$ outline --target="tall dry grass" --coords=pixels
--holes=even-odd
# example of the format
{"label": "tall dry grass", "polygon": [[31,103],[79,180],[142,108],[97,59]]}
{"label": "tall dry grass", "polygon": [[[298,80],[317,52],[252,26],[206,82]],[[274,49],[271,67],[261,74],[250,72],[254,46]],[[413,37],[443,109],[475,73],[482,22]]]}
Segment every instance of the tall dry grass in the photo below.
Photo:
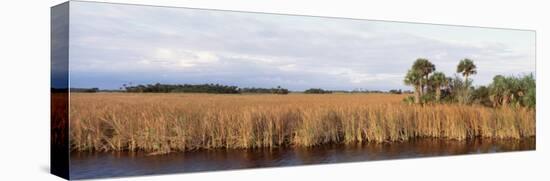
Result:
{"label": "tall dry grass", "polygon": [[415,138],[424,137],[461,140],[478,137],[501,139],[516,139],[535,136],[535,113],[534,109],[505,107],[496,109],[481,106],[435,105],[422,106],[401,104],[402,95],[377,94],[337,94],[315,95],[294,94],[286,95],[224,95],[202,94],[155,94],[103,93],[90,94],[82,93],[73,93],[70,97],[70,138],[72,150],[83,151],[87,150],[104,151],[141,150],[156,153],[161,153],[199,149],[228,148],[250,148],[288,146],[311,146],[328,143],[348,143],[402,141]]}

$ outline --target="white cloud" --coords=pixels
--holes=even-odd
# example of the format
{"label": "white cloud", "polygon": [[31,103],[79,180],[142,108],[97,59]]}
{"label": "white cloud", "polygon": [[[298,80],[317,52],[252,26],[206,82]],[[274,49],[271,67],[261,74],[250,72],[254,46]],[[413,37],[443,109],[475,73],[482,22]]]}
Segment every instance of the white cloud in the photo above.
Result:
{"label": "white cloud", "polygon": [[278,67],[280,68],[278,69],[285,71],[295,71],[299,69],[296,68],[296,64],[286,64]]}
{"label": "white cloud", "polygon": [[342,68],[327,72],[333,75],[341,76],[349,80],[350,83],[357,84],[362,84],[375,81],[380,81],[394,79],[401,79],[403,75],[399,74],[393,74],[383,73],[373,74],[360,72],[349,68]]}
{"label": "white cloud", "polygon": [[202,51],[179,49],[162,48],[158,48],[150,55],[148,55],[146,59],[139,62],[140,63],[152,66],[154,66],[150,64],[155,64],[164,68],[191,68],[197,66],[208,66],[214,64],[218,62],[219,58],[215,53],[207,51]]}

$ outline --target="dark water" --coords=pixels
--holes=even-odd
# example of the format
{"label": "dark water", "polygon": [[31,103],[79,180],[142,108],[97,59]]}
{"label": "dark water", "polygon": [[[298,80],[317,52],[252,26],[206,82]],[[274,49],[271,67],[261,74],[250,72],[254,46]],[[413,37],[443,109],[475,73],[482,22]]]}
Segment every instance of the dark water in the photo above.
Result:
{"label": "dark water", "polygon": [[269,149],[229,150],[207,150],[152,156],[148,156],[144,153],[140,152],[96,153],[81,153],[75,152],[71,153],[71,179],[78,179],[145,175],[154,174],[181,173],[222,170],[250,168],[300,165],[362,161],[438,156],[515,151],[535,150],[535,138],[520,140],[486,140],[480,139],[465,141],[445,141],[434,139],[420,139],[397,143],[374,143],[346,145],[340,144],[326,145],[307,148],[294,147]]}

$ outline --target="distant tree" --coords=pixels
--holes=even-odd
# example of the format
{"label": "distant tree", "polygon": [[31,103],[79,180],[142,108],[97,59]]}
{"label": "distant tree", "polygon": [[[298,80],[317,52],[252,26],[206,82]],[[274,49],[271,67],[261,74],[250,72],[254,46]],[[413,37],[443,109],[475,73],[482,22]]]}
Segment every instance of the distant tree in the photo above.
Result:
{"label": "distant tree", "polygon": [[510,92],[508,88],[508,83],[505,76],[500,75],[496,75],[493,79],[493,81],[490,86],[490,98],[493,103],[493,107],[497,107],[498,106],[506,103],[507,98],[504,98],[509,96]]}
{"label": "distant tree", "polygon": [[276,88],[254,88],[256,87],[248,88],[241,88],[238,90],[242,93],[255,93],[272,94],[287,94],[291,92],[287,89],[283,88],[279,86]]}
{"label": "distant tree", "polygon": [[521,93],[523,94],[521,100],[522,105],[533,108],[536,106],[536,81],[533,75],[534,74],[530,74],[526,76],[525,75],[522,79],[521,77],[521,86],[523,89]]}
{"label": "distant tree", "polygon": [[417,105],[418,104],[420,103],[420,99],[422,86],[422,74],[417,71],[413,70],[409,70],[406,75],[404,80],[404,84],[409,85],[414,87],[414,101]]}
{"label": "distant tree", "polygon": [[448,82],[449,83],[447,78],[444,73],[440,72],[434,72],[430,77],[430,81],[432,85],[435,90],[435,96],[436,102],[440,102],[441,96],[441,87],[443,86],[447,86]]}
{"label": "distant tree", "polygon": [[466,85],[469,85],[469,81],[468,77],[477,73],[476,66],[473,62],[472,60],[465,58],[466,59],[462,59],[457,66],[457,73],[461,73],[463,75],[465,79]]}
{"label": "distant tree", "polygon": [[473,61],[467,58],[461,60],[457,66],[457,73],[461,73],[464,78],[464,83],[462,87],[456,87],[461,89],[460,92],[464,94],[457,98],[459,98],[459,103],[464,104],[462,103],[467,103],[469,102],[471,97],[470,92],[470,88],[471,82],[468,77],[477,73],[477,68]]}
{"label": "distant tree", "polygon": [[535,107],[536,101],[536,97],[535,93],[536,89],[536,82],[532,74],[521,77],[517,77],[511,76],[506,77],[501,75],[498,75],[494,77],[492,82],[489,87],[490,99],[492,102],[494,107],[501,106],[507,106],[511,104],[518,106]]}
{"label": "distant tree", "polygon": [[280,87],[282,86],[277,86],[276,91],[275,89],[275,94],[288,94],[289,93],[288,89],[284,89]]}
{"label": "distant tree", "polygon": [[397,94],[402,94],[402,90],[400,89],[392,89],[388,91],[390,92],[388,93]]}
{"label": "distant tree", "polygon": [[490,99],[490,91],[488,87],[484,86],[480,86],[476,88],[471,92],[471,98],[473,101],[473,103],[488,106],[492,106],[492,102]]}
{"label": "distant tree", "polygon": [[309,94],[330,94],[333,92],[331,91],[325,90],[318,88],[311,88],[306,90],[305,89],[304,93]]}
{"label": "distant tree", "polygon": [[422,77],[422,81],[420,96],[422,96],[423,95],[425,91],[424,88],[428,89],[429,79],[428,81],[430,73],[434,72],[436,69],[435,70],[435,65],[428,60],[429,59],[422,58],[418,58],[414,63],[412,67],[412,70],[418,72]]}
{"label": "distant tree", "polygon": [[451,99],[453,102],[457,102],[460,104],[469,104],[471,100],[471,96],[469,92],[470,88],[460,76],[455,74],[454,77],[449,79],[449,86],[448,86],[450,93]]}
{"label": "distant tree", "polygon": [[126,92],[134,92],[163,93],[175,92],[194,93],[212,93],[229,94],[233,94],[240,93],[239,87],[235,86],[231,86],[216,84],[199,84],[195,85],[189,84],[165,84],[155,83],[157,84],[138,85],[134,86],[130,86],[126,85],[124,88]]}
{"label": "distant tree", "polygon": [[70,88],[69,91],[72,92],[78,92],[89,93],[93,93],[100,92],[100,89],[98,88]]}

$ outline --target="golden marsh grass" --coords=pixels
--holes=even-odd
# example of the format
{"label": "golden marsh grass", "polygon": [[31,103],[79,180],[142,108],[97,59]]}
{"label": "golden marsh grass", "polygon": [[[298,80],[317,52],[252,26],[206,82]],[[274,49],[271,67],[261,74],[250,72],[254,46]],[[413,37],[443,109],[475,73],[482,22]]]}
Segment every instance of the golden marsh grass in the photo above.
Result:
{"label": "golden marsh grass", "polygon": [[499,139],[518,139],[535,136],[535,109],[509,107],[493,108],[474,105],[470,106],[462,105],[438,104],[422,106],[405,104],[400,101],[407,95],[377,94],[329,94],[317,95],[296,94],[282,95],[260,94],[230,95],[222,94],[134,93],[71,93],[70,98],[70,138],[72,150],[81,151],[145,151],[155,153],[201,149],[228,148],[228,149],[291,146],[311,146],[329,143],[346,143],[402,141],[422,137],[463,140],[477,137]]}

